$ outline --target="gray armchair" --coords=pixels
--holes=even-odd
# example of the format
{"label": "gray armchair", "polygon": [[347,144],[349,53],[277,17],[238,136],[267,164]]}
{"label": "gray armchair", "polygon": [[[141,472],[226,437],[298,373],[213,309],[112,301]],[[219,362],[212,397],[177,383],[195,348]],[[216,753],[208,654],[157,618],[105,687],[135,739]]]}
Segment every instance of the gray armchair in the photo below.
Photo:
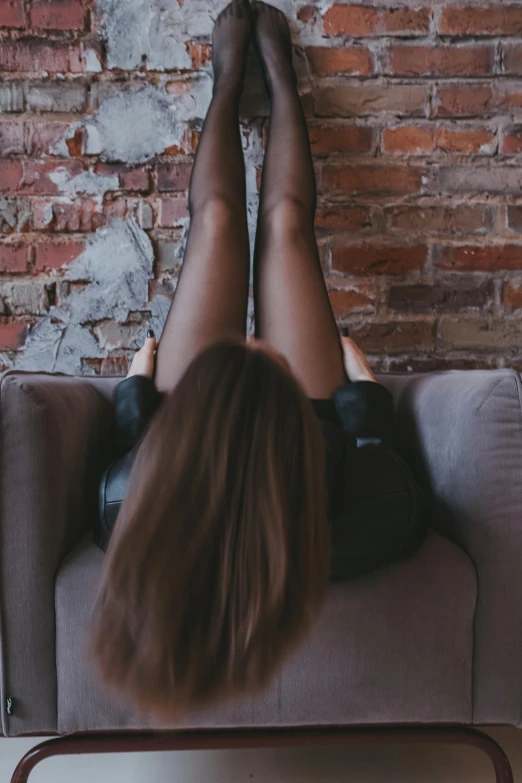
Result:
{"label": "gray armchair", "polygon": [[0,385],[1,425],[1,709],[2,731],[5,736],[140,729],[211,729],[397,725],[412,724],[521,724],[522,697],[522,417],[520,377],[511,370],[492,371],[457,371],[419,375],[385,375],[379,379],[394,393],[400,448],[433,497],[435,528],[414,557],[366,576],[331,586],[323,611],[310,636],[263,695],[186,717],[182,723],[166,726],[105,691],[82,656],[85,626],[91,610],[103,556],[92,541],[90,530],[96,509],[96,482],[111,453],[113,422],[110,395],[117,378],[82,378],[42,373],[7,372]]}

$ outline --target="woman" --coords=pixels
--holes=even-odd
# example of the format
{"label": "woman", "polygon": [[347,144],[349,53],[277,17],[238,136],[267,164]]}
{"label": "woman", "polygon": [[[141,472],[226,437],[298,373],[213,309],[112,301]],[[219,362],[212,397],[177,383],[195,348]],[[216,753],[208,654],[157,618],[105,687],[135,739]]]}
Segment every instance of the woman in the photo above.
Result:
{"label": "woman", "polygon": [[[325,287],[313,230],[316,188],[306,124],[297,92],[288,26],[282,13],[263,3],[234,0],[218,18],[213,35],[214,92],[195,159],[190,188],[191,225],[180,281],[157,349],[152,332],[134,360],[128,378],[115,389],[116,418],[123,456],[105,472],[100,491],[100,521],[95,540],[108,553],[92,622],[92,650],[106,682],[129,695],[140,708],[170,719],[188,709],[262,688],[305,634],[320,607],[329,575],[338,579],[364,573],[405,556],[419,545],[426,529],[420,494],[406,465],[392,450],[391,433],[393,410],[391,396],[375,379],[362,353],[347,336],[340,340]],[[264,166],[254,264],[256,340],[245,342],[249,265],[244,164],[237,118],[249,39],[253,34],[259,50],[271,99],[271,125]]]}

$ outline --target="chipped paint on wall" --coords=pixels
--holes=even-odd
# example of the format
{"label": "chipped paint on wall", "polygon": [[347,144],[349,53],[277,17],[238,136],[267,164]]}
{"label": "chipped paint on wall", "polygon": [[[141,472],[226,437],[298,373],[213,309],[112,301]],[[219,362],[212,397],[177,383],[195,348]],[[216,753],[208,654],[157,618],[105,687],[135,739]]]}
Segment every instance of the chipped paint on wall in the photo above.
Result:
{"label": "chipped paint on wall", "polygon": [[130,313],[142,309],[150,309],[148,303],[148,283],[152,276],[153,252],[150,240],[145,232],[131,219],[116,219],[107,227],[98,229],[90,238],[84,252],[68,266],[65,279],[70,285],[60,305],[51,307],[47,315],[36,324],[28,336],[24,351],[9,365],[21,369],[31,369],[37,366],[40,370],[78,374],[85,374],[86,370],[82,359],[103,357],[104,352],[91,331],[92,324],[110,318],[122,323],[126,321]]}

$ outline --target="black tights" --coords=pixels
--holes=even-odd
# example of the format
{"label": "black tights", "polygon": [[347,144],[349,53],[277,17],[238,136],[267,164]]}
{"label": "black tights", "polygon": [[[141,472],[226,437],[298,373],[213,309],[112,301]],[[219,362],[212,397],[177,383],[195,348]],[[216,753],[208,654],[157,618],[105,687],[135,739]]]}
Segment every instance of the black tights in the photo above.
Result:
{"label": "black tights", "polygon": [[[270,6],[255,4],[256,39],[263,59],[271,97],[271,122],[263,172],[254,261],[254,291],[257,337],[265,339],[286,357],[309,398],[325,398],[346,380],[339,337],[322,273],[314,231],[316,186],[306,124],[291,63],[290,48],[285,17]],[[160,392],[173,389],[195,355],[212,342],[231,335],[245,338],[249,275],[249,246],[247,226],[245,172],[239,128],[238,110],[246,45],[241,48],[241,31],[253,24],[247,0],[234,0],[217,21],[214,37],[214,94],[204,125],[193,168],[189,196],[191,222],[182,271],[157,351],[156,382]]]}

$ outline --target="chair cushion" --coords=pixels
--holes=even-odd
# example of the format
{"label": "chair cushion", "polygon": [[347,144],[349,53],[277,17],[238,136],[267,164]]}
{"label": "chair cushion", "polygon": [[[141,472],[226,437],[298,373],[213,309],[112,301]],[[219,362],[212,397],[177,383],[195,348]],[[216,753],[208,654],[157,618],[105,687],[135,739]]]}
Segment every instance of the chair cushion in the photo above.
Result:
{"label": "chair cushion", "polygon": [[501,370],[452,371],[413,376],[384,376],[384,381],[393,394],[396,408],[396,431],[402,443],[401,451],[432,499],[433,521],[439,531],[462,547],[476,565],[479,593],[474,625],[473,720],[475,724],[522,724],[522,578],[522,386],[519,375],[509,368]]}
{"label": "chair cushion", "polygon": [[149,715],[137,711],[129,702],[108,693],[98,679],[94,666],[81,658],[85,645],[85,628],[92,608],[104,555],[94,544],[90,534],[79,543],[62,564],[56,579],[56,648],[58,691],[58,732],[167,728],[193,728],[423,722],[472,722],[472,698],[473,621],[477,592],[474,566],[462,549],[435,533],[430,533],[420,550],[409,559],[362,577],[331,585],[322,612],[305,642],[291,657],[269,687],[258,698],[245,698],[211,710],[186,716],[181,723],[162,724]]}

